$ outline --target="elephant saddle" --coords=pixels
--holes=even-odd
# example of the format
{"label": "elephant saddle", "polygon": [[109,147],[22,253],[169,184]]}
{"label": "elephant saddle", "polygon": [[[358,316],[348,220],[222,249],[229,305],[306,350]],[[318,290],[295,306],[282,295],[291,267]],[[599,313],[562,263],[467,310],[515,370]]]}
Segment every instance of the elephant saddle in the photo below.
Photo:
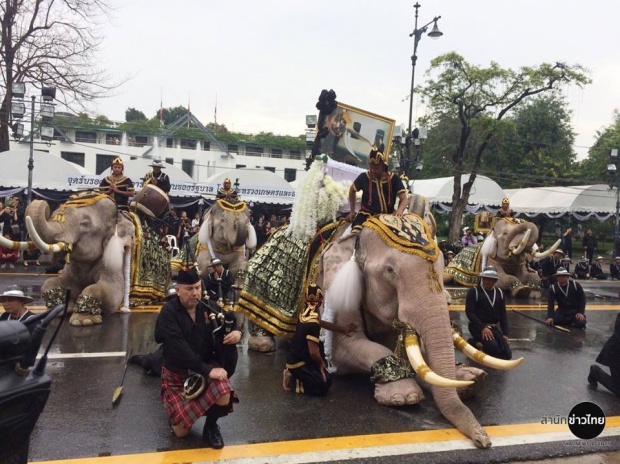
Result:
{"label": "elephant saddle", "polygon": [[473,287],[477,285],[479,281],[479,274],[481,270],[481,259],[482,255],[480,251],[483,244],[478,244],[471,246],[465,247],[462,251],[457,254],[451,263],[446,266],[443,273],[453,277],[455,282],[464,286]]}

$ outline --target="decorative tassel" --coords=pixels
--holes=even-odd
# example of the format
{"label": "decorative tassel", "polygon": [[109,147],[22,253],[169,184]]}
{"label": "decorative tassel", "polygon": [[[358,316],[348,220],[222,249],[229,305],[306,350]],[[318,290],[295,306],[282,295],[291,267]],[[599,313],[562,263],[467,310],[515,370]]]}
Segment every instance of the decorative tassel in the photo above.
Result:
{"label": "decorative tassel", "polygon": [[124,263],[123,267],[124,275],[124,298],[123,305],[120,312],[130,312],[129,305],[130,281],[131,255],[131,249],[126,249],[124,256]]}
{"label": "decorative tassel", "polygon": [[440,293],[442,290],[441,284],[439,280],[439,274],[435,272],[434,268],[433,263],[429,263],[430,267],[429,272],[429,289],[431,292],[435,292]]}

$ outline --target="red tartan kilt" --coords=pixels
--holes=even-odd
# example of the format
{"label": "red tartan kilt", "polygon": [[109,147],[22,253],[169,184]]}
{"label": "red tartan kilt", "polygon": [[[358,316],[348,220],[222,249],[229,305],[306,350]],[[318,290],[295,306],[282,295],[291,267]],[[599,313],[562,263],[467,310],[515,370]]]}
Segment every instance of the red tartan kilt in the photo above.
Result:
{"label": "red tartan kilt", "polygon": [[233,400],[230,404],[229,412],[233,412],[232,403],[239,402],[230,383],[228,380],[216,380],[206,379],[208,383],[202,395],[194,400],[187,400],[182,396],[183,392],[183,385],[188,376],[175,373],[162,366],[162,384],[161,395],[164,406],[172,425],[183,423],[184,427],[189,429],[197,419],[204,415],[209,408],[215,403],[217,399],[227,393],[231,393]]}

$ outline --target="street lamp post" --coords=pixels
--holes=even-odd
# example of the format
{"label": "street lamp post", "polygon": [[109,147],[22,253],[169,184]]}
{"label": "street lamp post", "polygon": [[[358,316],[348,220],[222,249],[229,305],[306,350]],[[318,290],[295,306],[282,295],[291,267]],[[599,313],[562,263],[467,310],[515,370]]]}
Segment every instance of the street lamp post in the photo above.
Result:
{"label": "street lamp post", "polygon": [[615,222],[614,229],[613,248],[612,246],[613,254],[612,259],[616,256],[620,256],[619,244],[620,222],[620,176],[617,170],[619,161],[618,154],[618,149],[611,149],[610,156],[610,163],[607,167],[610,178],[609,179],[609,184],[610,188],[616,188],[616,201]]}
{"label": "street lamp post", "polygon": [[[29,148],[28,173],[27,202],[29,204],[32,200],[32,190],[34,163],[34,136],[36,95],[31,95],[30,125]],[[25,84],[22,82],[13,82],[11,89],[11,114],[13,118],[19,121],[25,114]],[[56,89],[52,87],[43,87],[41,90],[40,117],[42,122],[51,122],[54,115],[54,110],[52,102],[55,99]],[[42,140],[52,140],[53,136],[53,128],[41,125],[40,130],[40,136]],[[18,123],[12,125],[15,137],[23,137],[23,124]]]}
{"label": "street lamp post", "polygon": [[422,36],[427,30],[430,25],[433,24],[433,28],[428,34],[428,36],[434,39],[438,38],[444,34],[439,29],[437,23],[441,16],[437,16],[431,21],[418,29],[418,9],[420,8],[420,4],[416,2],[414,6],[415,10],[415,21],[414,30],[409,36],[414,38],[414,42],[413,53],[411,58],[412,66],[411,85],[409,99],[410,108],[409,109],[408,130],[406,138],[406,162],[400,164],[405,167],[405,172],[409,175],[411,174],[412,158],[412,126],[413,104],[413,100],[415,80],[415,68],[417,60],[417,52],[418,44]]}

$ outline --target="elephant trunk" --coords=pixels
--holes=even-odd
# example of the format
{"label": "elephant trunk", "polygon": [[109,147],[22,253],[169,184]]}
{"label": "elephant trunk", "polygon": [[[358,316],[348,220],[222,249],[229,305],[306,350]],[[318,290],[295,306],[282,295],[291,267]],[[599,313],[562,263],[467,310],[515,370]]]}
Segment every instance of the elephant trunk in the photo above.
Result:
{"label": "elephant trunk", "polygon": [[[455,359],[448,310],[445,300],[441,301],[443,294],[439,294],[427,304],[423,301],[417,303],[425,308],[425,315],[422,321],[416,328],[422,337],[426,353],[426,358],[431,369],[440,376],[452,379],[456,377]],[[431,386],[435,402],[440,411],[460,432],[471,438],[475,445],[480,448],[487,448],[491,446],[491,441],[469,408],[463,404],[454,387]]]}
{"label": "elephant trunk", "polygon": [[64,229],[60,223],[54,221],[50,221],[50,212],[48,203],[42,200],[33,200],[28,206],[24,215],[30,217],[34,228],[43,241],[50,243],[56,242],[61,240],[61,235],[64,231]]}

